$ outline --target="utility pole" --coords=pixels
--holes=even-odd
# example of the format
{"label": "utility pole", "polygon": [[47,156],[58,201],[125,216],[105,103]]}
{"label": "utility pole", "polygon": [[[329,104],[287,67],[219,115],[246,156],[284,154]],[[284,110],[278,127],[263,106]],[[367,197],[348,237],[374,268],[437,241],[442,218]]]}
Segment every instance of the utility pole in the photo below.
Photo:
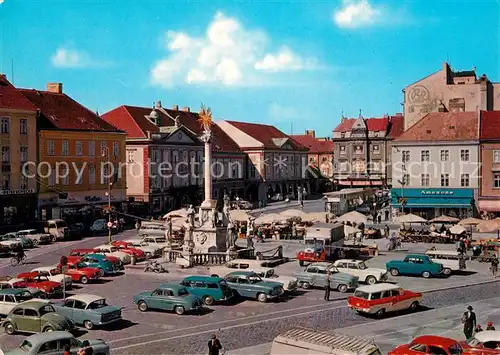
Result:
{"label": "utility pole", "polygon": [[[108,196],[108,203],[107,207],[108,211],[108,221],[107,225],[108,229],[108,243],[111,244],[112,242],[112,228],[113,222],[112,224],[111,205],[111,188],[112,186],[111,177],[108,171],[107,183],[108,185],[107,198]],[[107,159],[106,164],[108,168],[109,168],[111,164],[110,159],[110,150],[108,146],[104,147],[102,152],[103,156],[105,155]]]}

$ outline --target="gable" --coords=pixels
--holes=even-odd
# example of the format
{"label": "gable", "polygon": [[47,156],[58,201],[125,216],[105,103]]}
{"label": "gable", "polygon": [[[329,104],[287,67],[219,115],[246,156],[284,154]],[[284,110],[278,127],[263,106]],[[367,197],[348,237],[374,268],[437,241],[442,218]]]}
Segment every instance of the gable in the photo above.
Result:
{"label": "gable", "polygon": [[352,131],[359,130],[366,130],[367,128],[365,121],[362,117],[359,117],[354,123],[352,127]]}
{"label": "gable", "polygon": [[182,129],[178,129],[165,138],[164,142],[175,143],[192,144],[196,144],[197,142],[189,135],[183,130]]}
{"label": "gable", "polygon": [[287,142],[280,148],[288,150],[292,150],[294,149],[293,145],[289,142]]}

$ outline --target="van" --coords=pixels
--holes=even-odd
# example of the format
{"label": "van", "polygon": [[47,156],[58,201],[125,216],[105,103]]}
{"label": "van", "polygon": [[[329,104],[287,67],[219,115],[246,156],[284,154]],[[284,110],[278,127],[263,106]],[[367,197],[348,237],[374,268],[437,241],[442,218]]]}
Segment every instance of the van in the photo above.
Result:
{"label": "van", "polygon": [[47,220],[44,226],[44,229],[45,233],[51,234],[54,242],[58,240],[62,240],[69,239],[70,235],[69,228],[67,224],[64,220],[60,219],[50,219],[52,220]]}
{"label": "van", "polygon": [[186,287],[189,292],[201,298],[205,305],[209,306],[218,301],[226,301],[233,297],[234,293],[229,287],[224,279],[219,277],[197,276],[189,276],[183,280],[180,284]]}
{"label": "van", "polygon": [[436,249],[432,250],[428,250],[425,254],[435,263],[443,264],[443,274],[449,275],[453,272],[464,270],[466,269],[466,261],[464,256],[457,251],[449,250],[441,250]]}
{"label": "van", "polygon": [[347,335],[330,332],[319,331],[303,328],[295,328],[277,336],[274,340],[271,348],[270,355],[310,354],[321,355],[382,355],[380,349],[372,340],[364,339]]}
{"label": "van", "polygon": [[149,237],[149,236],[156,237],[165,237],[167,228],[164,223],[160,222],[142,222],[140,227],[138,231],[138,235],[142,238]]}
{"label": "van", "polygon": [[345,238],[344,229],[344,225],[337,223],[328,228],[320,227],[309,227],[305,229],[304,243],[309,247],[320,246],[343,246]]}

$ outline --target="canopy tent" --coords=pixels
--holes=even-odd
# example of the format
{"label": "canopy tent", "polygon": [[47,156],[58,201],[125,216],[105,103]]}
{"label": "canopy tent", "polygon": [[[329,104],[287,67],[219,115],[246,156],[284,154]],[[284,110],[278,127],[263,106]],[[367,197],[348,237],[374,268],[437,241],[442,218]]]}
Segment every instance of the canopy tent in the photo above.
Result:
{"label": "canopy tent", "polygon": [[288,209],[278,214],[286,218],[303,217],[308,214],[298,209]]}
{"label": "canopy tent", "polygon": [[302,216],[301,217],[301,221],[304,222],[326,222],[326,214],[323,212],[310,212],[312,213],[307,213]]}
{"label": "canopy tent", "polygon": [[456,223],[460,221],[460,219],[458,218],[448,216],[444,215],[442,215],[440,216],[435,218],[429,221],[429,222],[434,223]]}
{"label": "canopy tent", "polygon": [[493,220],[486,220],[482,223],[477,226],[478,231],[482,233],[494,232],[500,230],[500,218],[497,218]]}
{"label": "canopy tent", "polygon": [[462,220],[457,223],[460,225],[475,226],[480,224],[484,222],[484,220],[470,217]]}
{"label": "canopy tent", "polygon": [[410,213],[408,214],[397,217],[397,222],[402,223],[425,223],[428,221],[427,220],[419,216]]}
{"label": "canopy tent", "polygon": [[260,216],[255,219],[255,224],[258,225],[276,223],[283,221],[285,221],[287,218],[280,215],[276,213],[272,213],[268,214],[265,214]]}
{"label": "canopy tent", "polygon": [[163,216],[163,219],[165,219],[169,217],[174,218],[187,218],[188,214],[188,210],[186,209],[178,209],[180,210],[176,210],[169,212]]}
{"label": "canopy tent", "polygon": [[347,236],[358,233],[360,230],[358,228],[346,225],[344,227],[344,234]]}
{"label": "canopy tent", "polygon": [[244,222],[248,220],[250,216],[249,216],[247,212],[243,210],[230,210],[229,213],[231,220],[238,222]]}
{"label": "canopy tent", "polygon": [[450,233],[457,235],[461,234],[467,231],[466,230],[463,226],[458,225],[454,225],[449,229]]}
{"label": "canopy tent", "polygon": [[358,224],[363,223],[367,223],[368,218],[364,215],[359,212],[355,211],[351,211],[351,212],[346,213],[336,219],[337,222],[353,222]]}

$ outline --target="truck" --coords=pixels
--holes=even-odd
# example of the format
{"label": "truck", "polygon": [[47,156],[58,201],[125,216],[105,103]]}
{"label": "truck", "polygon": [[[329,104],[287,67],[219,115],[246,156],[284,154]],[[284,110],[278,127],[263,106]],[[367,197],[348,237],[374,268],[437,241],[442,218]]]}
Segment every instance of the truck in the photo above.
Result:
{"label": "truck", "polygon": [[370,339],[365,339],[337,333],[320,331],[304,328],[293,328],[277,336],[274,340],[271,347],[270,355],[307,355],[311,354],[320,355],[382,355],[381,351],[377,345]]}
{"label": "truck", "polygon": [[305,230],[304,242],[305,248],[297,253],[297,257],[300,267],[307,263],[329,261],[334,261],[340,257],[345,238],[344,229],[344,224],[336,223],[327,228],[310,227]]}

